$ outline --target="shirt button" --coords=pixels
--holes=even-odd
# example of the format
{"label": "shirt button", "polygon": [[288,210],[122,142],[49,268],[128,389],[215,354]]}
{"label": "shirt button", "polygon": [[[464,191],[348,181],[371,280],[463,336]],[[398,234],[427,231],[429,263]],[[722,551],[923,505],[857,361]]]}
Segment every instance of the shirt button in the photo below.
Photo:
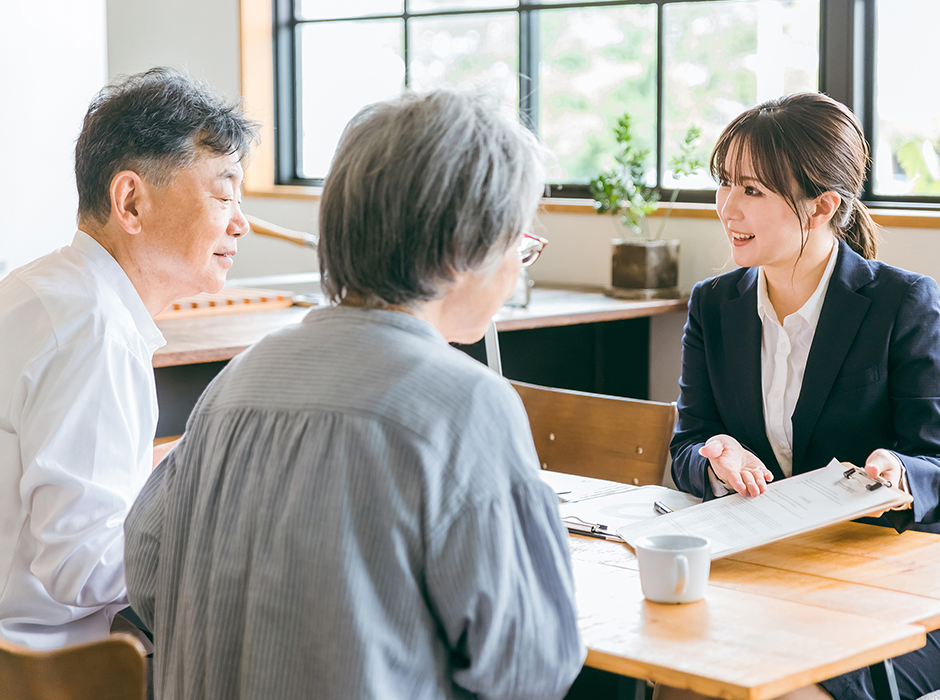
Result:
{"label": "shirt button", "polygon": [[781,394],[780,390],[773,393],[773,398],[779,398]]}

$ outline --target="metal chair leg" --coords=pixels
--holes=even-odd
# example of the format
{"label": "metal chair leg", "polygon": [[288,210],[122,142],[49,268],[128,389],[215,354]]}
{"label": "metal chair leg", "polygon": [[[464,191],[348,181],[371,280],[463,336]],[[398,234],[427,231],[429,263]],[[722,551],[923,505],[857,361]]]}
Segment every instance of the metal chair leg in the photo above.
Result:
{"label": "metal chair leg", "polygon": [[874,664],[869,667],[874,687],[874,695],[877,700],[899,700],[899,695],[897,683],[892,660],[888,658],[882,662]]}

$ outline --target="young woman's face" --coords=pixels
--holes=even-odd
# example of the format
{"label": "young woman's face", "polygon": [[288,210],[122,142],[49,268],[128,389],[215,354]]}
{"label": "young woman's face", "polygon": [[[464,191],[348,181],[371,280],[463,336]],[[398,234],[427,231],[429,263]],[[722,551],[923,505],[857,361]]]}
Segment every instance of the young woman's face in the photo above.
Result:
{"label": "young woman's face", "polygon": [[754,172],[747,158],[742,158],[735,174],[735,182],[721,181],[716,196],[716,209],[732,248],[732,255],[736,264],[743,267],[765,266],[792,270],[800,256],[803,235],[799,219],[784,198],[768,189],[754,177]]}

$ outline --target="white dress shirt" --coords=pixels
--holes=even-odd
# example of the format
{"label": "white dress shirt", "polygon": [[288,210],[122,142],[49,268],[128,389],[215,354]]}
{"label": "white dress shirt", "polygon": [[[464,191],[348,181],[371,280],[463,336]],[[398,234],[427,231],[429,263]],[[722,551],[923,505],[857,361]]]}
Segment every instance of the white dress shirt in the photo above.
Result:
{"label": "white dress shirt", "polygon": [[781,325],[769,298],[764,270],[760,269],[758,277],[757,310],[762,323],[761,376],[763,407],[766,434],[778,463],[785,476],[791,476],[793,440],[792,417],[801,391],[805,369],[821,310],[838,255],[839,245],[833,245],[826,268],[815,291],[799,310],[787,316]]}
{"label": "white dress shirt", "polygon": [[71,244],[12,272],[0,284],[0,637],[41,650],[107,637],[113,615],[127,604],[123,560],[123,520],[150,472],[157,408],[152,362],[153,352],[165,342],[128,277],[108,252],[91,237],[79,230]]}

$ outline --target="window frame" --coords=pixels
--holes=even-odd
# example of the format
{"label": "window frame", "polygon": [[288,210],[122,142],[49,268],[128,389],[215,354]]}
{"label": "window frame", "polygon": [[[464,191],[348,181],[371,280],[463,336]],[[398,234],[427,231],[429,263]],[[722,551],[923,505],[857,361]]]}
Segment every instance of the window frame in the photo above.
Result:
{"label": "window frame", "polygon": [[[276,145],[257,156],[246,174],[246,191],[285,196],[314,193],[323,181],[297,177],[300,145],[294,128],[296,111],[294,83],[296,67],[295,26],[309,22],[328,22],[345,20],[298,20],[294,15],[294,0],[242,0],[242,78],[247,107],[263,122],[262,139]],[[860,118],[868,142],[873,143],[874,121],[875,34],[876,0],[820,0],[818,89],[845,104]],[[414,17],[443,16],[517,12],[519,16],[519,61],[520,85],[520,110],[526,123],[537,132],[538,118],[537,22],[530,19],[541,9],[567,9],[644,4],[656,5],[657,18],[656,117],[658,126],[655,145],[657,188],[664,200],[672,195],[672,189],[663,187],[664,165],[662,124],[664,71],[663,12],[666,5],[682,2],[708,2],[712,0],[602,0],[598,2],[569,2],[546,5],[526,1],[515,7],[409,13],[406,0],[403,13],[368,16],[405,19],[403,36],[406,77],[408,68],[408,19]],[[874,194],[870,170],[861,199],[874,208],[940,211],[940,197],[914,195],[899,197]],[[549,198],[591,199],[587,184],[551,185]],[[681,190],[678,202],[705,203],[714,201],[714,190]],[[850,31],[837,31],[833,28],[850,27]],[[258,60],[265,53],[271,60]]]}

